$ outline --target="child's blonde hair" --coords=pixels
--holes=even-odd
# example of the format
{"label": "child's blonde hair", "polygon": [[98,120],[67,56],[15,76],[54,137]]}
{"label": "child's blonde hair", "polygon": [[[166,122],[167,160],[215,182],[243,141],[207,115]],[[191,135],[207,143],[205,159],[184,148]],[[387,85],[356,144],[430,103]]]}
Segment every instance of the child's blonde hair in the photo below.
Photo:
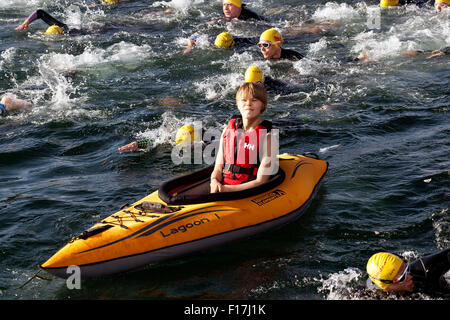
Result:
{"label": "child's blonde hair", "polygon": [[239,99],[243,97],[248,97],[250,96],[255,98],[259,100],[263,103],[263,108],[261,111],[262,114],[267,108],[267,94],[265,90],[263,85],[249,82],[246,82],[239,88],[236,94],[236,101],[237,103]]}

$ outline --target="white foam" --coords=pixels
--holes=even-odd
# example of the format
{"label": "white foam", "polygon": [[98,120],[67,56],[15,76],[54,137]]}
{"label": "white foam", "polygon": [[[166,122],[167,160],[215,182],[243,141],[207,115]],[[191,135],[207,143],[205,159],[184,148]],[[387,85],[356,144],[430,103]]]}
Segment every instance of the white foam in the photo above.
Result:
{"label": "white foam", "polygon": [[338,143],[337,145],[333,145],[328,147],[321,148],[319,149],[319,153],[325,153],[329,151],[330,150],[332,150],[339,147],[340,146]]}
{"label": "white foam", "polygon": [[202,0],[174,0],[170,1],[157,1],[152,4],[153,7],[167,6],[171,7],[175,9],[184,11],[193,6],[200,5],[198,4],[202,4],[206,1]]}
{"label": "white foam", "polygon": [[433,213],[431,218],[433,227],[435,230],[435,235],[436,243],[441,250],[448,248],[450,245],[450,220],[449,209],[445,208],[435,213]]}
{"label": "white foam", "polygon": [[448,12],[443,15],[421,10],[419,15],[412,12],[413,16],[399,17],[396,22],[392,22],[391,26],[387,25],[388,28],[375,31],[364,31],[356,35],[353,39],[355,43],[350,51],[358,54],[361,52],[365,52],[370,60],[379,61],[385,59],[402,56],[403,53],[416,50],[434,50],[442,48],[446,46],[450,43],[450,23],[448,17]]}
{"label": "white foam", "polygon": [[326,49],[328,45],[326,38],[321,38],[319,41],[312,43],[309,46],[309,52],[312,54],[316,54],[320,52],[321,51]]}
{"label": "white foam", "polygon": [[361,18],[361,14],[355,9],[351,6],[345,3],[327,2],[324,6],[320,7],[316,10],[312,16],[312,18],[316,20],[337,21],[348,21]]}
{"label": "white foam", "polygon": [[5,68],[12,63],[17,52],[17,48],[13,47],[10,47],[3,51],[0,56],[0,69],[4,69]]}
{"label": "white foam", "polygon": [[87,47],[84,52],[76,56],[68,54],[54,53],[48,54],[45,59],[54,70],[61,71],[65,71],[82,70],[88,68],[92,69],[100,68],[102,64],[108,64],[112,67],[118,64],[140,64],[144,59],[153,55],[151,47],[147,45],[140,46],[122,41],[111,46],[105,49],[91,47]]}
{"label": "white foam", "polygon": [[192,124],[199,120],[192,117],[187,117],[178,119],[173,112],[167,111],[162,114],[161,118],[162,122],[160,126],[156,128],[150,129],[137,133],[137,139],[144,139],[151,140],[152,144],[150,145],[150,149],[154,148],[159,145],[166,144],[170,144],[174,145],[175,134],[180,127],[187,124]]}
{"label": "white foam", "polygon": [[318,293],[326,293],[326,300],[338,300],[359,299],[357,294],[358,290],[354,288],[357,283],[362,279],[363,275],[362,271],[356,268],[346,268],[346,269],[337,273],[331,273],[327,279],[316,279],[323,284],[318,289]]}
{"label": "white foam", "polygon": [[223,64],[220,68],[224,70],[223,73],[206,78],[198,82],[193,83],[196,92],[204,95],[206,100],[214,100],[225,97],[230,94],[234,94],[237,89],[243,83],[245,71],[250,65],[257,65],[262,69],[265,75],[268,75],[268,62],[254,62],[252,55],[247,52],[241,53],[234,53],[228,60],[212,61],[211,64]]}
{"label": "white foam", "polygon": [[225,97],[229,94],[233,93],[242,83],[243,79],[243,74],[235,73],[227,73],[229,74],[211,76],[199,82],[193,83],[196,92],[204,94],[206,100],[214,100]]}
{"label": "white foam", "polygon": [[46,1],[40,0],[4,0],[0,1],[0,8],[19,8],[35,6],[42,4],[42,3]]}

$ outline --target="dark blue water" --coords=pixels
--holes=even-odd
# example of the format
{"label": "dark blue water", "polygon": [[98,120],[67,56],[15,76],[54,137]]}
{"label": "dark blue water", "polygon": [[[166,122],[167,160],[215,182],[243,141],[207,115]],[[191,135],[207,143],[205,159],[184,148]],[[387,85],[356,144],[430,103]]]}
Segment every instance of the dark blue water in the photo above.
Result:
{"label": "dark blue water", "polygon": [[[124,1],[119,7],[86,9],[89,1],[3,0],[0,5],[0,91],[32,102],[35,107],[0,118],[0,299],[358,299],[392,299],[365,289],[367,259],[377,251],[389,251],[411,260],[448,247],[450,231],[449,204],[449,99],[450,67],[448,56],[426,59],[429,52],[450,45],[450,10],[437,14],[430,8],[408,7],[382,11],[378,28],[368,26],[368,21],[377,15],[376,2],[275,1],[247,0],[249,7],[268,18],[285,36],[285,46],[303,53],[307,57],[299,62],[266,62],[255,48],[242,52],[215,49],[201,41],[192,54],[183,56],[185,40],[193,35],[214,35],[225,30],[239,36],[257,36],[268,27],[264,24],[235,22],[222,26],[209,26],[203,23],[220,10],[220,1]],[[175,131],[185,123],[200,121],[205,128],[221,129],[228,118],[237,111],[233,98],[250,64],[258,65],[266,74],[302,87],[300,92],[283,95],[270,95],[266,117],[275,121],[280,129],[280,152],[297,153],[314,152],[329,162],[329,170],[317,197],[308,211],[301,219],[281,229],[247,240],[125,274],[83,281],[81,290],[69,290],[62,279],[34,280],[19,288],[38,271],[37,267],[73,237],[128,202],[132,203],[158,188],[163,180],[197,169],[202,165],[173,165],[171,155]],[[48,39],[43,35],[46,25],[40,21],[34,22],[27,31],[13,31],[32,11],[40,7],[72,27],[87,30],[86,34]],[[155,141],[149,152],[117,152],[118,147],[140,138],[150,138]],[[310,18],[329,27],[322,34],[297,34],[298,27]],[[372,62],[362,63],[350,61],[363,50]],[[427,51],[411,59],[401,55],[410,49]],[[414,294],[412,299],[436,299],[423,294]],[[170,7],[173,14],[163,13]]]}

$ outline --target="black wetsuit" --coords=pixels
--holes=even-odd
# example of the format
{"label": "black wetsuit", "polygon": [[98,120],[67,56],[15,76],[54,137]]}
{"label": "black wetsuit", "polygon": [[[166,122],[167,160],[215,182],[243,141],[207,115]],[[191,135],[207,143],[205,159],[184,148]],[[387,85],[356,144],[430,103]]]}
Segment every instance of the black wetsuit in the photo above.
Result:
{"label": "black wetsuit", "polygon": [[242,9],[241,13],[237,19],[242,20],[248,20],[252,19],[260,21],[265,21],[266,19],[260,16],[254,12],[248,9],[247,9],[245,4],[242,4]]}
{"label": "black wetsuit", "polygon": [[302,81],[302,83],[296,84],[288,83],[282,80],[274,79],[267,75],[264,79],[264,87],[267,92],[276,94],[281,95],[296,93],[301,92],[309,92],[314,90],[314,84],[309,81]]}
{"label": "black wetsuit", "polygon": [[290,84],[283,81],[276,79],[271,78],[273,77],[267,76],[265,77],[264,78],[264,86],[265,90],[269,93],[282,94],[288,94],[297,91],[295,87],[296,86],[290,85]]}
{"label": "black wetsuit", "polygon": [[439,50],[441,51],[445,54],[443,55],[450,55],[450,46],[446,47],[442,49]]}
{"label": "black wetsuit", "polygon": [[281,48],[281,54],[280,59],[286,59],[290,60],[295,61],[301,60],[304,56],[298,52],[293,50]]}
{"label": "black wetsuit", "polygon": [[[245,4],[242,4],[242,8],[241,13],[237,18],[239,20],[245,21],[252,20],[252,19],[258,21],[267,21],[267,19],[259,15],[253,11],[249,9],[247,9]],[[223,16],[219,18],[217,22],[228,22],[232,20],[234,18],[230,18]]]}
{"label": "black wetsuit", "polygon": [[422,7],[426,5],[434,5],[434,0],[399,0],[399,5],[404,5],[413,4],[419,6],[417,7]]}
{"label": "black wetsuit", "polygon": [[450,293],[450,287],[444,278],[443,275],[450,270],[450,248],[449,248],[438,253],[432,254],[409,263],[409,271],[413,278],[415,292],[429,292]]}

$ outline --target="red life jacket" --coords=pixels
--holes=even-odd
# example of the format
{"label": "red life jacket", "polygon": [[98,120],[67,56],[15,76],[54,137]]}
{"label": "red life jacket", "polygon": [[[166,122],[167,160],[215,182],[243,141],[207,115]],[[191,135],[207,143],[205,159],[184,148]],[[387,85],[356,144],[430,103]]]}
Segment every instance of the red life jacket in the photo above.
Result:
{"label": "red life jacket", "polygon": [[233,116],[227,126],[223,136],[223,147],[224,163],[222,167],[223,181],[224,184],[235,185],[256,179],[257,171],[260,164],[259,151],[262,145],[259,138],[266,138],[264,132],[259,132],[264,129],[266,134],[271,130],[272,126],[271,122],[266,120],[262,121],[255,129],[248,132],[243,132],[242,116]]}

